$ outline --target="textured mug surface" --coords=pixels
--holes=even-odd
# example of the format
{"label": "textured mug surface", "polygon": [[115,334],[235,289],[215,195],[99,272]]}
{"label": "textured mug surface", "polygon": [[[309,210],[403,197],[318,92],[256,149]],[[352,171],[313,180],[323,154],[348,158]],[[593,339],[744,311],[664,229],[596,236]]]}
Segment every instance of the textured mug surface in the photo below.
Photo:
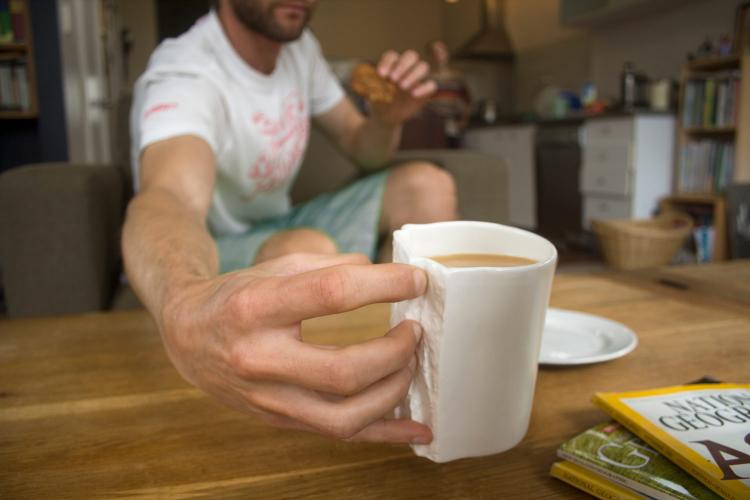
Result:
{"label": "textured mug surface", "polygon": [[[424,268],[428,275],[428,291],[420,298],[393,304],[391,311],[392,327],[405,319],[418,320],[425,330],[418,353],[419,366],[405,401],[397,410],[396,417],[413,419],[431,427],[435,439],[428,445],[412,445],[416,454],[438,462],[502,452],[518,444],[526,433],[532,406],[541,339],[557,257],[555,247],[544,238],[517,228],[484,222],[455,221],[420,225],[406,225],[394,233],[394,261]],[[434,256],[467,253],[512,255],[534,259],[535,264],[513,267],[448,268],[428,258]]]}

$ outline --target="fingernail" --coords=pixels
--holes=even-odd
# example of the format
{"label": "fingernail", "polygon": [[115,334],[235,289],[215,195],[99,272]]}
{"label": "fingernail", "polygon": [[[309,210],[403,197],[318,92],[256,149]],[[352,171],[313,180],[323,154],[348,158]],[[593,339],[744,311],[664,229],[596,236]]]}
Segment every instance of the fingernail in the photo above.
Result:
{"label": "fingernail", "polygon": [[418,269],[414,271],[414,282],[416,290],[419,295],[423,294],[425,290],[427,282],[427,278],[425,273],[422,269]]}
{"label": "fingernail", "polygon": [[420,445],[429,444],[432,440],[425,436],[416,436],[411,440],[411,444],[415,444]]}
{"label": "fingernail", "polygon": [[412,327],[416,340],[418,344],[420,340],[422,335],[423,330],[420,324],[416,322],[412,322]]}

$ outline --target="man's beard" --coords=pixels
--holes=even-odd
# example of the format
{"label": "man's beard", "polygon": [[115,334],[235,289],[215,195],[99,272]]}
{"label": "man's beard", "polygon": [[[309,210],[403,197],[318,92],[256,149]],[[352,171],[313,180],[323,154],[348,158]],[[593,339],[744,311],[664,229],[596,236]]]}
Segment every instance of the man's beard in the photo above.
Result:
{"label": "man's beard", "polygon": [[274,16],[274,11],[278,5],[278,2],[273,2],[263,11],[263,7],[253,0],[230,0],[229,3],[236,16],[245,27],[262,35],[276,42],[283,43],[294,41],[300,37],[310,19],[310,9],[305,15],[304,22],[300,23],[299,28],[286,28],[278,23]]}

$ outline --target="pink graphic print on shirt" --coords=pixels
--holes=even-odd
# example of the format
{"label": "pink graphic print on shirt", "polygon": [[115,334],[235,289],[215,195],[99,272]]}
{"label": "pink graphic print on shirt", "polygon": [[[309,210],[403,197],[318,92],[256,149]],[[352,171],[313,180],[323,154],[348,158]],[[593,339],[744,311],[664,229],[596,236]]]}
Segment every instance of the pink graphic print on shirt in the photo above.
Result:
{"label": "pink graphic print on shirt", "polygon": [[305,111],[305,104],[297,92],[291,94],[284,99],[282,112],[278,121],[272,119],[260,112],[255,113],[252,118],[253,123],[264,137],[266,148],[248,171],[248,177],[256,183],[255,188],[257,192],[269,191],[285,183],[293,174],[304,153],[309,129],[309,119]]}

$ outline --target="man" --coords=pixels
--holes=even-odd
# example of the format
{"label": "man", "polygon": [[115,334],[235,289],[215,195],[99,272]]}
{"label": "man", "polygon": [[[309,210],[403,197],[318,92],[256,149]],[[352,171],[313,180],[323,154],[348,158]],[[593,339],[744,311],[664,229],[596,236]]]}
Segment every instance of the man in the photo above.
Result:
{"label": "man", "polygon": [[407,392],[414,370],[421,327],[413,322],[402,322],[381,338],[342,349],[306,344],[300,339],[300,323],[303,319],[350,310],[369,303],[401,301],[424,294],[427,279],[421,269],[395,264],[372,265],[363,253],[375,256],[377,239],[408,221],[425,222],[455,218],[455,196],[452,178],[429,164],[408,164],[365,178],[339,192],[290,210],[287,193],[306,145],[310,115],[361,166],[374,169],[385,165],[398,145],[401,124],[418,110],[435,88],[426,78],[429,69],[414,52],[384,54],[377,71],[398,86],[397,96],[391,104],[373,104],[371,116],[363,118],[344,95],[327,68],[313,36],[305,28],[318,0],[219,0],[218,7],[180,38],[162,43],[138,83],[132,116],[135,170],[139,191],[129,206],[123,234],[123,253],[131,284],[156,320],[169,357],[184,378],[224,403],[278,426],[308,430],[344,439],[424,443],[433,439],[429,428],[413,421],[385,419]]}

